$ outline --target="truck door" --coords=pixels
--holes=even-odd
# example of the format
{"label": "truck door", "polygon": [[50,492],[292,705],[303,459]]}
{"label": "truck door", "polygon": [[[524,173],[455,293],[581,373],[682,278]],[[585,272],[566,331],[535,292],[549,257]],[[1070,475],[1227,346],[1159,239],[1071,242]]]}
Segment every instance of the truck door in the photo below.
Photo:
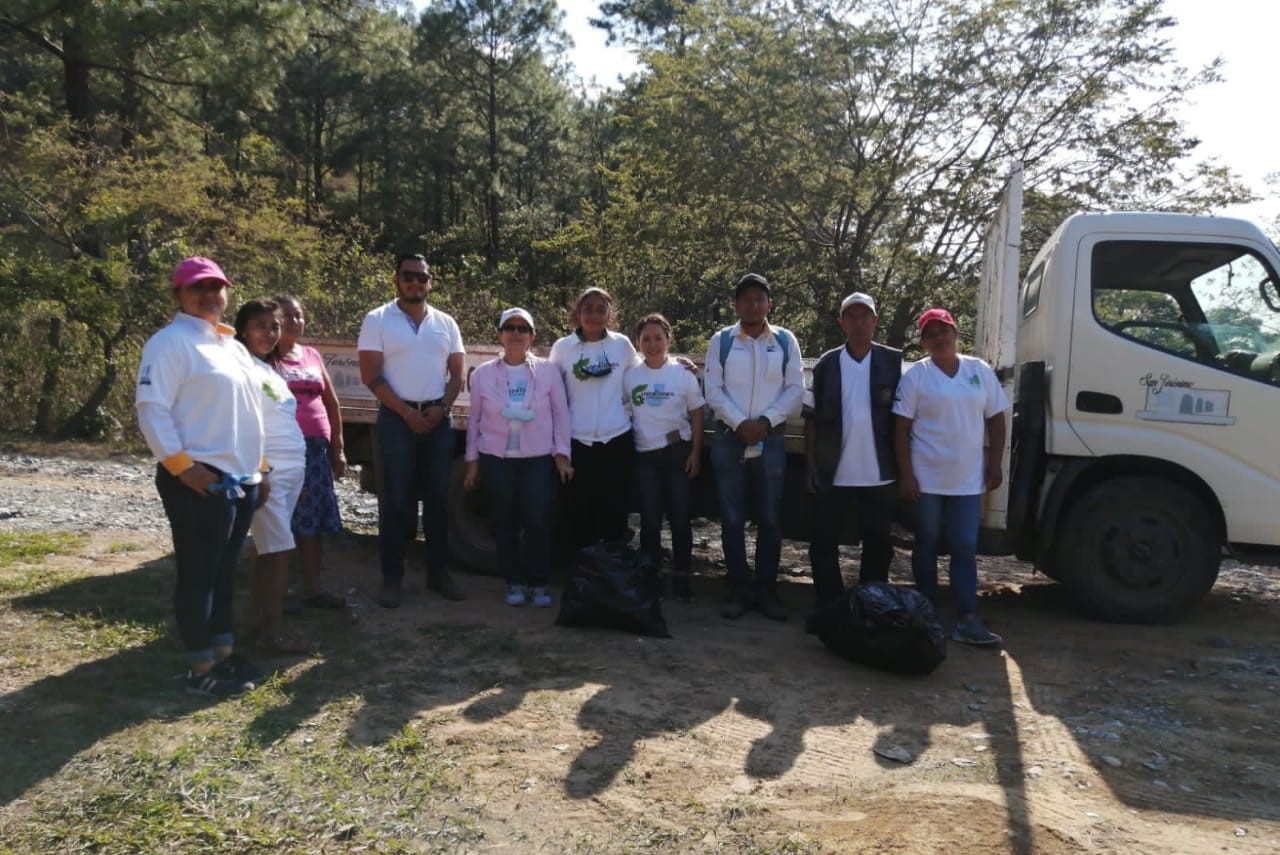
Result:
{"label": "truck door", "polygon": [[[1013,401],[1016,360],[1018,285],[1022,214],[1022,166],[1020,162],[1014,164],[996,213],[987,229],[984,240],[984,253],[979,287],[977,320],[975,328],[975,347],[977,354],[994,369],[1009,401]],[[1001,466],[1006,478],[998,489],[984,494],[981,516],[981,528],[984,552],[1007,552],[1013,547],[1004,537],[1008,524],[1011,466],[1010,456],[1011,442],[1006,442]],[[1006,414],[1006,431],[1010,431],[1010,414]]]}
{"label": "truck door", "polygon": [[1225,513],[1228,541],[1274,545],[1280,538],[1280,530],[1274,525],[1276,503],[1280,498],[1280,455],[1275,453],[1275,432],[1280,421],[1280,293],[1272,249],[1254,241],[1193,236],[1177,238],[1156,235],[1146,238],[1086,237],[1079,246],[1071,334],[1067,411],[1072,427],[1094,456],[1129,455],[1166,461],[1192,471],[1213,489]]}

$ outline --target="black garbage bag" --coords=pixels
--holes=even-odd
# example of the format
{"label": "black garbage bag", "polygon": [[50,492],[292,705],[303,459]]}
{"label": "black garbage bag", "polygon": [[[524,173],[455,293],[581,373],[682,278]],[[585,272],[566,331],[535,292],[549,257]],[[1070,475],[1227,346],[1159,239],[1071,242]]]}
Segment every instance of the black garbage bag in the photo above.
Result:
{"label": "black garbage bag", "polygon": [[898,674],[929,674],[946,658],[946,634],[928,598],[913,589],[880,582],[874,582],[851,588],[810,617],[806,623],[806,632],[817,635],[829,649],[841,656],[876,669]]}
{"label": "black garbage bag", "polygon": [[648,555],[620,544],[600,544],[583,548],[577,555],[575,569],[561,598],[556,624],[561,626],[598,627],[614,629],[643,635],[667,638],[671,637],[661,610],[655,584],[656,569]]}

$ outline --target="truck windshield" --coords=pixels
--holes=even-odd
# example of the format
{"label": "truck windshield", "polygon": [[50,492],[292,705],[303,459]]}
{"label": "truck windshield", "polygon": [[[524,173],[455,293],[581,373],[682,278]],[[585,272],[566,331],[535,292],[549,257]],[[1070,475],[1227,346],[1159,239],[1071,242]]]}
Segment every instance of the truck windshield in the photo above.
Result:
{"label": "truck windshield", "polygon": [[1105,241],[1095,247],[1092,264],[1093,308],[1096,319],[1111,331],[1144,344],[1264,382],[1280,384],[1280,294],[1275,273],[1253,251],[1239,245],[1160,241]]}

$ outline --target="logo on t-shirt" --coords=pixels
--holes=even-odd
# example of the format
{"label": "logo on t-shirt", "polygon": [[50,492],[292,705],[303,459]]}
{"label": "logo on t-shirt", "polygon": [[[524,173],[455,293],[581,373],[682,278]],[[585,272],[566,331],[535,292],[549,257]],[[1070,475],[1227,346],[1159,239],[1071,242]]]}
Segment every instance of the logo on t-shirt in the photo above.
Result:
{"label": "logo on t-shirt", "polygon": [[139,386],[153,385],[150,376],[151,366],[148,364],[142,366],[139,379]]}
{"label": "logo on t-shirt", "polygon": [[674,398],[677,393],[666,390],[664,383],[658,383],[651,387],[647,384],[638,385],[631,390],[631,399],[633,406],[661,406],[668,400]]}
{"label": "logo on t-shirt", "polygon": [[975,374],[970,377],[969,381],[969,385],[977,387],[982,387],[981,375]]}

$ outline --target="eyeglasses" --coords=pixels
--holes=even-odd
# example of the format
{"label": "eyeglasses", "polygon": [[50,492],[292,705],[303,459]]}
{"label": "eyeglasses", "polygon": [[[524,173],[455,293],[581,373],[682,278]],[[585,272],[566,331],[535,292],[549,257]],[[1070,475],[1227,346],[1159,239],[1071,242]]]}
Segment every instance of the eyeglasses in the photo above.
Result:
{"label": "eyeglasses", "polygon": [[428,282],[433,278],[433,274],[413,271],[401,271],[399,275],[403,281],[416,281],[424,284]]}
{"label": "eyeglasses", "polygon": [[500,328],[500,332],[507,332],[521,334],[529,334],[533,332],[531,327],[524,325],[505,325]]}

